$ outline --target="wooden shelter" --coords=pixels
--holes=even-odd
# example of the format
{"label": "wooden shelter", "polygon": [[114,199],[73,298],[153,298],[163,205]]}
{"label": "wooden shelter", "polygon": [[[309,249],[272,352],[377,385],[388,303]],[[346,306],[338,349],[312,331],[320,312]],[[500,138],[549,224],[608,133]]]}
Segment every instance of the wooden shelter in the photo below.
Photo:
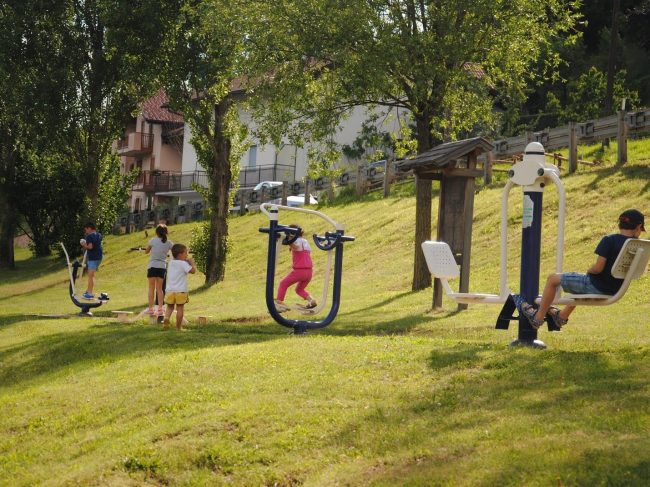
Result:
{"label": "wooden shelter", "polygon": [[[397,164],[398,169],[402,171],[412,170],[417,178],[424,180],[440,180],[440,193],[438,213],[437,240],[448,243],[460,267],[460,292],[469,292],[469,280],[475,177],[485,177],[490,168],[477,169],[477,159],[480,154],[492,151],[494,145],[485,138],[478,137],[459,141],[441,144],[411,159],[405,160]],[[437,278],[434,282],[433,307],[441,307],[443,291],[440,282]],[[431,218],[427,208],[416,207],[416,218]],[[428,237],[420,238],[416,235],[416,251],[421,252],[421,243]],[[467,305],[459,304],[459,309],[466,309]]]}

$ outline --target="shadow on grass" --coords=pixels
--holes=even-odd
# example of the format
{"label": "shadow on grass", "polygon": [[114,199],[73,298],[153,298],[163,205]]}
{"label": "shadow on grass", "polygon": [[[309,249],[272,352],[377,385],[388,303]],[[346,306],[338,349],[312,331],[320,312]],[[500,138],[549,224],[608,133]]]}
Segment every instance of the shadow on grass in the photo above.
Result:
{"label": "shadow on grass", "polygon": [[[384,456],[388,444],[394,452],[430,452],[422,455],[398,455],[399,461],[381,465],[374,471],[359,472],[366,477],[359,484],[400,485],[430,485],[430,478],[436,478],[440,485],[454,484],[461,472],[476,465],[476,458],[480,458],[482,470],[480,485],[517,485],[532,483],[539,478],[543,484],[549,472],[561,483],[565,481],[572,485],[618,485],[645,486],[650,475],[650,463],[646,455],[639,457],[643,434],[640,425],[647,414],[647,350],[620,350],[616,352],[544,352],[521,349],[493,351],[491,344],[475,345],[460,344],[450,348],[437,348],[432,351],[428,364],[432,373],[431,379],[419,389],[401,398],[399,405],[381,402],[361,416],[354,416],[333,435],[327,439],[328,443],[362,451],[368,456]],[[490,446],[496,441],[505,441],[504,446],[495,449]],[[608,435],[617,440],[602,442]],[[352,486],[356,479],[345,478]],[[366,440],[371,433],[372,443]]]}
{"label": "shadow on grass", "polygon": [[601,183],[607,181],[605,180],[618,173],[623,174],[626,179],[637,179],[649,181],[641,190],[642,194],[650,191],[650,166],[631,165],[629,166],[618,166],[610,167],[594,170],[593,172],[596,176],[587,186],[590,191],[595,191],[599,189]]}
{"label": "shadow on grass", "polygon": [[25,290],[18,293],[10,294],[4,296],[0,298],[0,302],[12,299],[17,297],[35,293],[49,289],[59,287],[63,290],[64,289],[69,294],[69,285],[70,281],[68,277],[63,279],[55,282],[47,283],[37,287],[30,287],[29,290]]}
{"label": "shadow on grass", "polygon": [[4,315],[0,316],[0,329],[3,328],[8,327],[12,325],[30,320],[31,318],[23,314],[16,314],[12,315]]}
{"label": "shadow on grass", "polygon": [[[164,330],[158,326],[136,324],[128,325],[113,323],[97,323],[88,328],[68,332],[64,331],[36,338],[28,342],[0,351],[0,385],[7,385],[34,380],[45,374],[55,373],[61,369],[85,362],[90,366],[96,362],[104,362],[154,352],[173,352],[251,343],[259,343],[277,339],[287,334],[281,327],[222,323],[189,329],[185,332],[178,332],[174,330]],[[2,317],[1,323],[24,320],[26,317]]]}
{"label": "shadow on grass", "polygon": [[[333,335],[353,335],[358,336],[377,335],[405,334],[422,324],[427,324],[453,316],[457,314],[457,310],[451,312],[441,313],[433,318],[430,314],[422,313],[389,320],[381,321],[374,323],[369,323],[367,317],[363,315],[369,312],[375,312],[380,309],[413,294],[413,291],[405,291],[373,304],[364,308],[356,309],[353,311],[339,314],[333,324],[323,330],[326,334]],[[340,326],[336,326],[338,322]]]}

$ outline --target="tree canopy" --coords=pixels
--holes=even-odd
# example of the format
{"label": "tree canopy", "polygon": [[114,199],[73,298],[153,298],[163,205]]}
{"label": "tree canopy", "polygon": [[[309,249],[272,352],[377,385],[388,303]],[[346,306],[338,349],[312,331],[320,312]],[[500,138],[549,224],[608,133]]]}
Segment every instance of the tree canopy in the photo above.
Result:
{"label": "tree canopy", "polygon": [[[499,118],[493,107],[522,100],[527,83],[545,76],[557,66],[559,59],[553,48],[554,42],[572,42],[575,38],[573,28],[579,16],[577,0],[548,0],[541,9],[537,0],[459,0],[422,2],[389,0],[286,0],[278,2],[268,13],[284,30],[274,42],[278,66],[268,87],[274,101],[266,110],[274,126],[299,127],[304,133],[306,120],[313,136],[330,133],[353,106],[365,105],[396,108],[409,112],[413,122],[413,137],[417,142],[417,153],[424,152],[434,145],[474,131],[479,127],[485,133],[497,130]],[[430,238],[430,218],[417,219],[413,289],[420,289],[431,284],[424,258],[419,249],[421,241]],[[431,214],[431,182],[417,181],[418,215]],[[536,64],[544,53],[545,65]]]}

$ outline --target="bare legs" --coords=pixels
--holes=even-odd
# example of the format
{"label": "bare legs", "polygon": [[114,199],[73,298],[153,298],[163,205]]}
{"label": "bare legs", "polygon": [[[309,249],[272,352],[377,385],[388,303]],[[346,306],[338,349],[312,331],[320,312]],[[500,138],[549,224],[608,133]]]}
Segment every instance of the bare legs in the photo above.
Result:
{"label": "bare legs", "polygon": [[87,270],[88,280],[87,287],[87,291],[89,294],[93,294],[94,282],[94,276],[96,271],[94,270],[89,269]]}
{"label": "bare legs", "polygon": [[[560,274],[554,273],[549,275],[542,294],[540,305],[534,318],[539,321],[543,321],[555,297],[557,290],[560,285]],[[560,317],[566,320],[576,307],[566,305],[560,312]]]}
{"label": "bare legs", "polygon": [[164,321],[164,326],[167,327],[170,325],[170,319],[175,306],[176,308],[176,326],[177,330],[181,330],[184,317],[184,305],[179,304],[173,305],[175,304],[167,304],[166,309]]}
{"label": "bare legs", "polygon": [[163,284],[163,278],[155,277],[149,277],[148,280],[149,285],[148,292],[148,300],[149,310],[153,311],[154,302],[154,298],[157,294],[157,300],[159,309],[162,310],[164,301]]}

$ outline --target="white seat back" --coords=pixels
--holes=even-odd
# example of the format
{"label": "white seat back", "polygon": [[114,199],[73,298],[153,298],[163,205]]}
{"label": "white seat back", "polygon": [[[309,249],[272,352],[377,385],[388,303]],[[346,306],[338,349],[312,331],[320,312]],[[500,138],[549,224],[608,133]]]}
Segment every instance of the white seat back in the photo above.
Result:
{"label": "white seat back", "polygon": [[626,241],[623,246],[612,267],[611,273],[613,277],[620,279],[625,279],[635,256],[640,249],[641,251],[641,257],[639,261],[632,270],[632,274],[629,276],[630,280],[641,277],[645,273],[650,257],[650,240],[630,238]]}
{"label": "white seat back", "polygon": [[430,272],[434,277],[439,278],[448,279],[457,278],[460,274],[459,269],[453,254],[448,244],[444,242],[428,241],[424,241],[421,245]]}

